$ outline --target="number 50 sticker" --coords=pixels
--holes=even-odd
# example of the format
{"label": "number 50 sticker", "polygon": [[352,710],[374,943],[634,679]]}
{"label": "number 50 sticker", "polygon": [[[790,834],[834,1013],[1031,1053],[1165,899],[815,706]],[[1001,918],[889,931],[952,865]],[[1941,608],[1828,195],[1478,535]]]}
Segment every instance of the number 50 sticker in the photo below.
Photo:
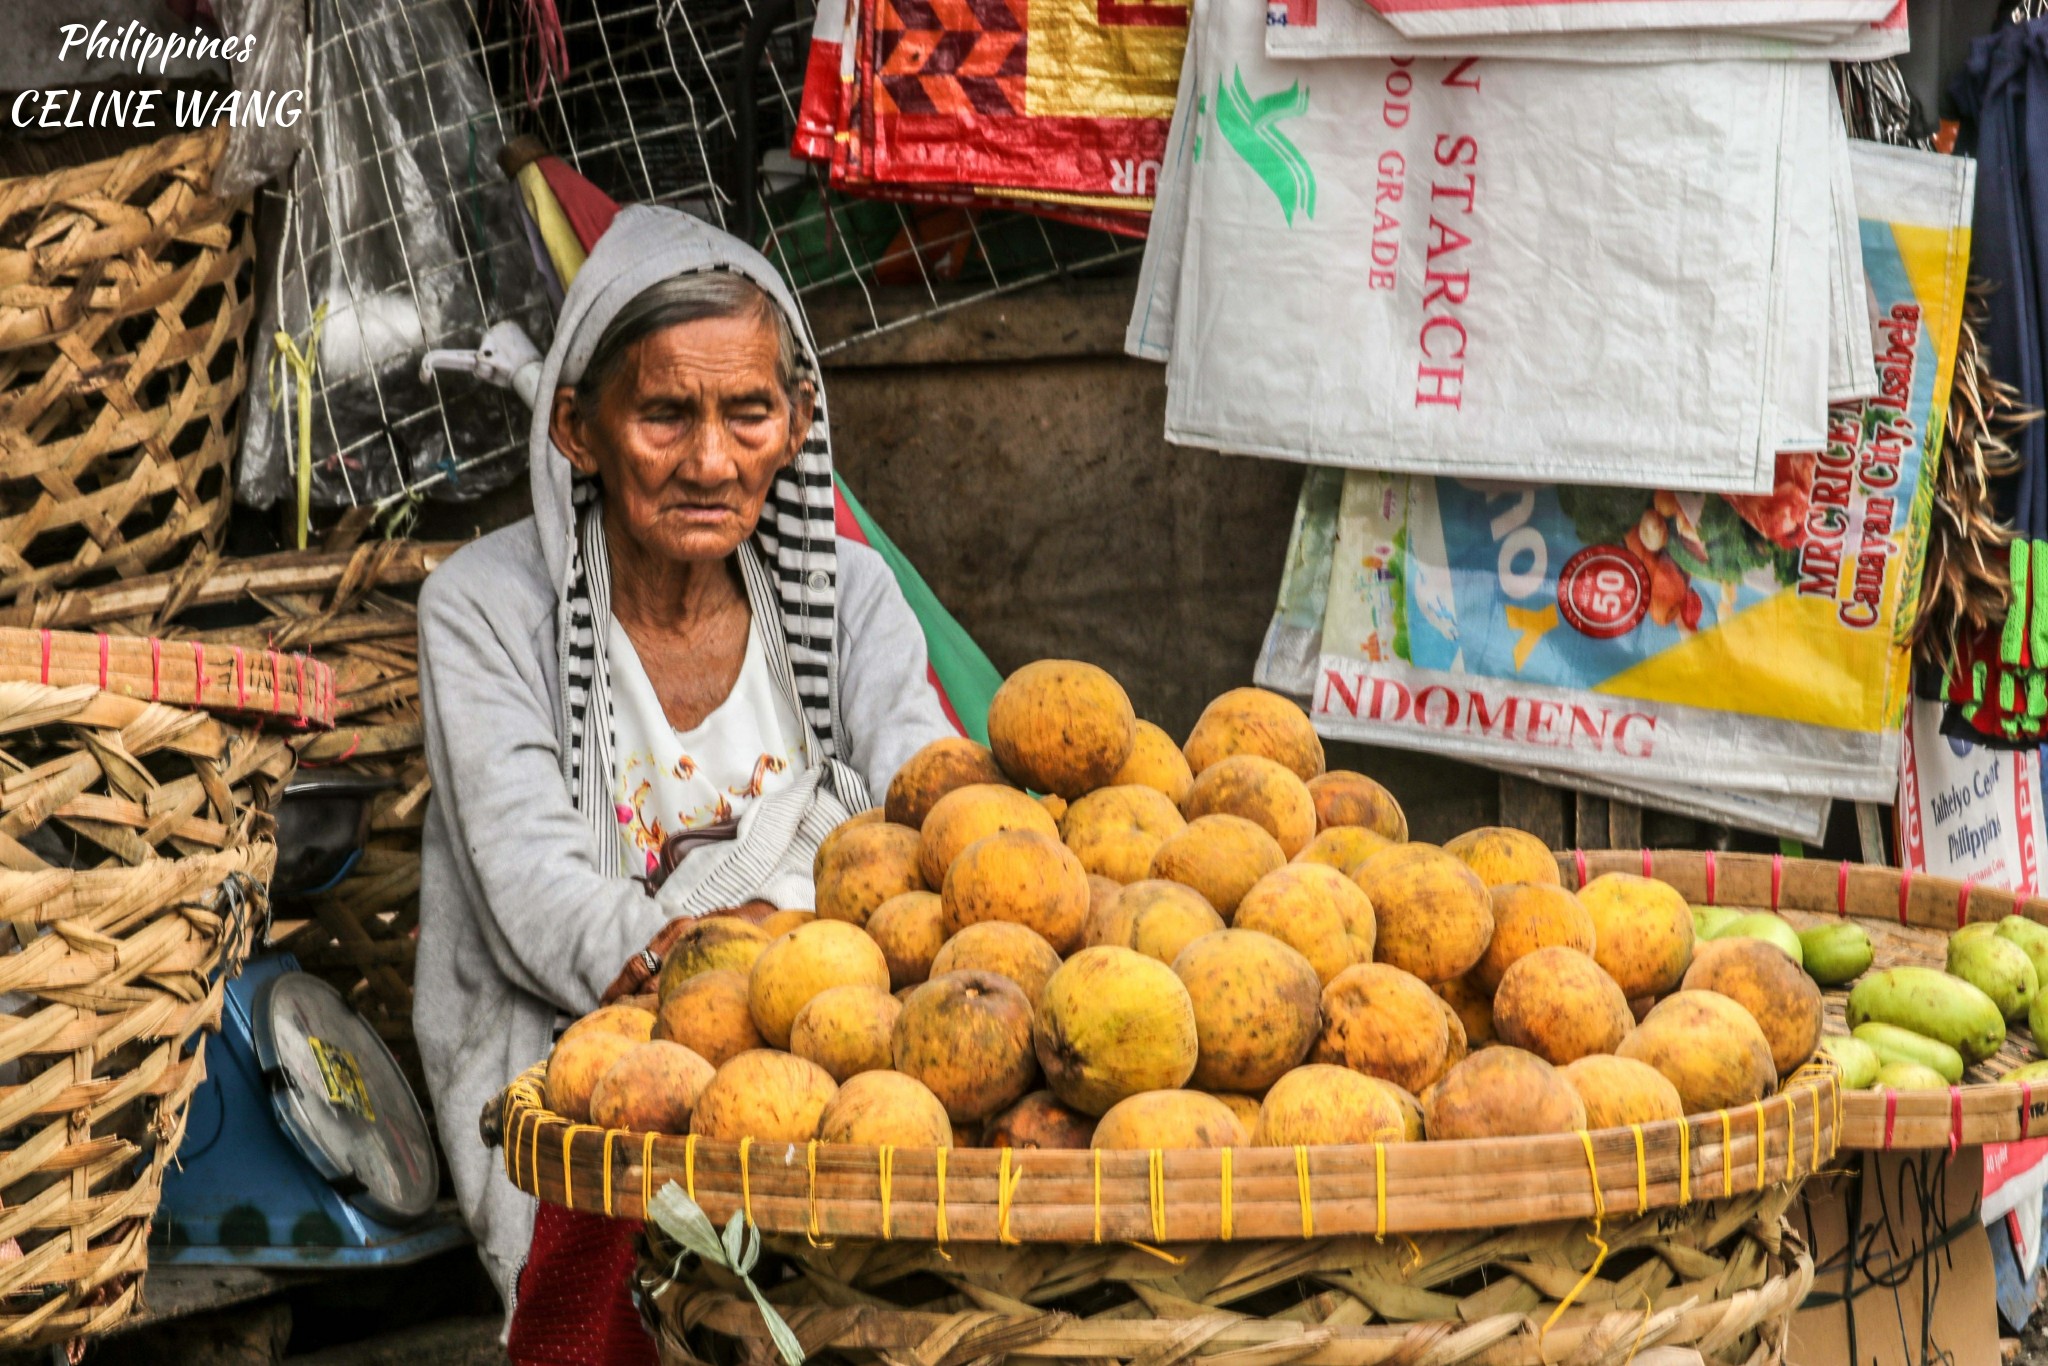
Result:
{"label": "number 50 sticker", "polygon": [[1611,545],[1588,546],[1572,556],[1560,571],[1557,591],[1561,614],[1574,629],[1593,639],[1612,639],[1629,633],[1648,612],[1648,582],[1641,562],[1625,548]]}

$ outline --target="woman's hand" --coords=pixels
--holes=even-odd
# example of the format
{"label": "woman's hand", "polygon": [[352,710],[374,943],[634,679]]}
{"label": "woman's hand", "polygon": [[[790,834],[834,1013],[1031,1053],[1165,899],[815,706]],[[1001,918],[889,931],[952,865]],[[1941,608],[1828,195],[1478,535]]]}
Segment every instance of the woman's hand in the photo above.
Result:
{"label": "woman's hand", "polygon": [[739,905],[711,912],[706,916],[688,916],[672,918],[621,971],[600,998],[600,1005],[608,1005],[622,998],[646,993],[659,977],[663,961],[675,943],[689,927],[710,916],[728,916],[745,920],[757,925],[778,910],[772,903],[757,899]]}

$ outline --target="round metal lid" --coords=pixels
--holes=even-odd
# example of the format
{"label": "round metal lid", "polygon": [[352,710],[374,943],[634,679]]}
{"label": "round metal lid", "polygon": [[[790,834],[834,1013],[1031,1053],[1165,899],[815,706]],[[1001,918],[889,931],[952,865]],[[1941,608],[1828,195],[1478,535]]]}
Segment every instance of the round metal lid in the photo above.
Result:
{"label": "round metal lid", "polygon": [[438,1193],[439,1173],[428,1124],[410,1087],[383,1041],[331,985],[305,972],[285,972],[268,983],[252,1010],[257,1060],[271,1083],[273,1109],[284,1131],[346,1200],[372,1217],[388,1224],[406,1224],[429,1212]]}

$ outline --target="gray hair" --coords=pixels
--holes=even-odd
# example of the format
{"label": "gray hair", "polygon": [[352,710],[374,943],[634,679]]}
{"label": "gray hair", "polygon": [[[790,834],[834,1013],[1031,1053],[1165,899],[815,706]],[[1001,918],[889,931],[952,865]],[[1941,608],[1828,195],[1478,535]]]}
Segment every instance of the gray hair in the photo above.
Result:
{"label": "gray hair", "polygon": [[794,412],[799,402],[798,343],[791,322],[773,299],[753,281],[732,271],[705,271],[669,277],[643,290],[618,311],[600,335],[581,374],[572,382],[578,407],[591,412],[635,345],[666,328],[711,319],[758,318],[771,324],[777,339],[777,381]]}

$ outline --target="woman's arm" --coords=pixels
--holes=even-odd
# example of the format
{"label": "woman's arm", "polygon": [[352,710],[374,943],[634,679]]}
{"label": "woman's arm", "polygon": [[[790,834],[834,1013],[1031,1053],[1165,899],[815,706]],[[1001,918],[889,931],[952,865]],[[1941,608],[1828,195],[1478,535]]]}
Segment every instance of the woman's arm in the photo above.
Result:
{"label": "woman's arm", "polygon": [[572,1014],[588,1011],[627,961],[661,929],[668,915],[638,882],[599,868],[588,823],[573,805],[563,779],[544,663],[533,656],[553,642],[500,637],[500,618],[473,597],[492,583],[490,574],[457,574],[460,556],[429,580],[420,600],[420,687],[432,783],[474,894],[495,965],[514,984]]}
{"label": "woman's arm", "polygon": [[840,721],[846,731],[847,759],[866,779],[873,801],[881,803],[890,780],[904,761],[931,740],[958,733],[941,708],[930,680],[924,633],[882,557],[871,548],[841,538],[838,543],[839,572]]}

